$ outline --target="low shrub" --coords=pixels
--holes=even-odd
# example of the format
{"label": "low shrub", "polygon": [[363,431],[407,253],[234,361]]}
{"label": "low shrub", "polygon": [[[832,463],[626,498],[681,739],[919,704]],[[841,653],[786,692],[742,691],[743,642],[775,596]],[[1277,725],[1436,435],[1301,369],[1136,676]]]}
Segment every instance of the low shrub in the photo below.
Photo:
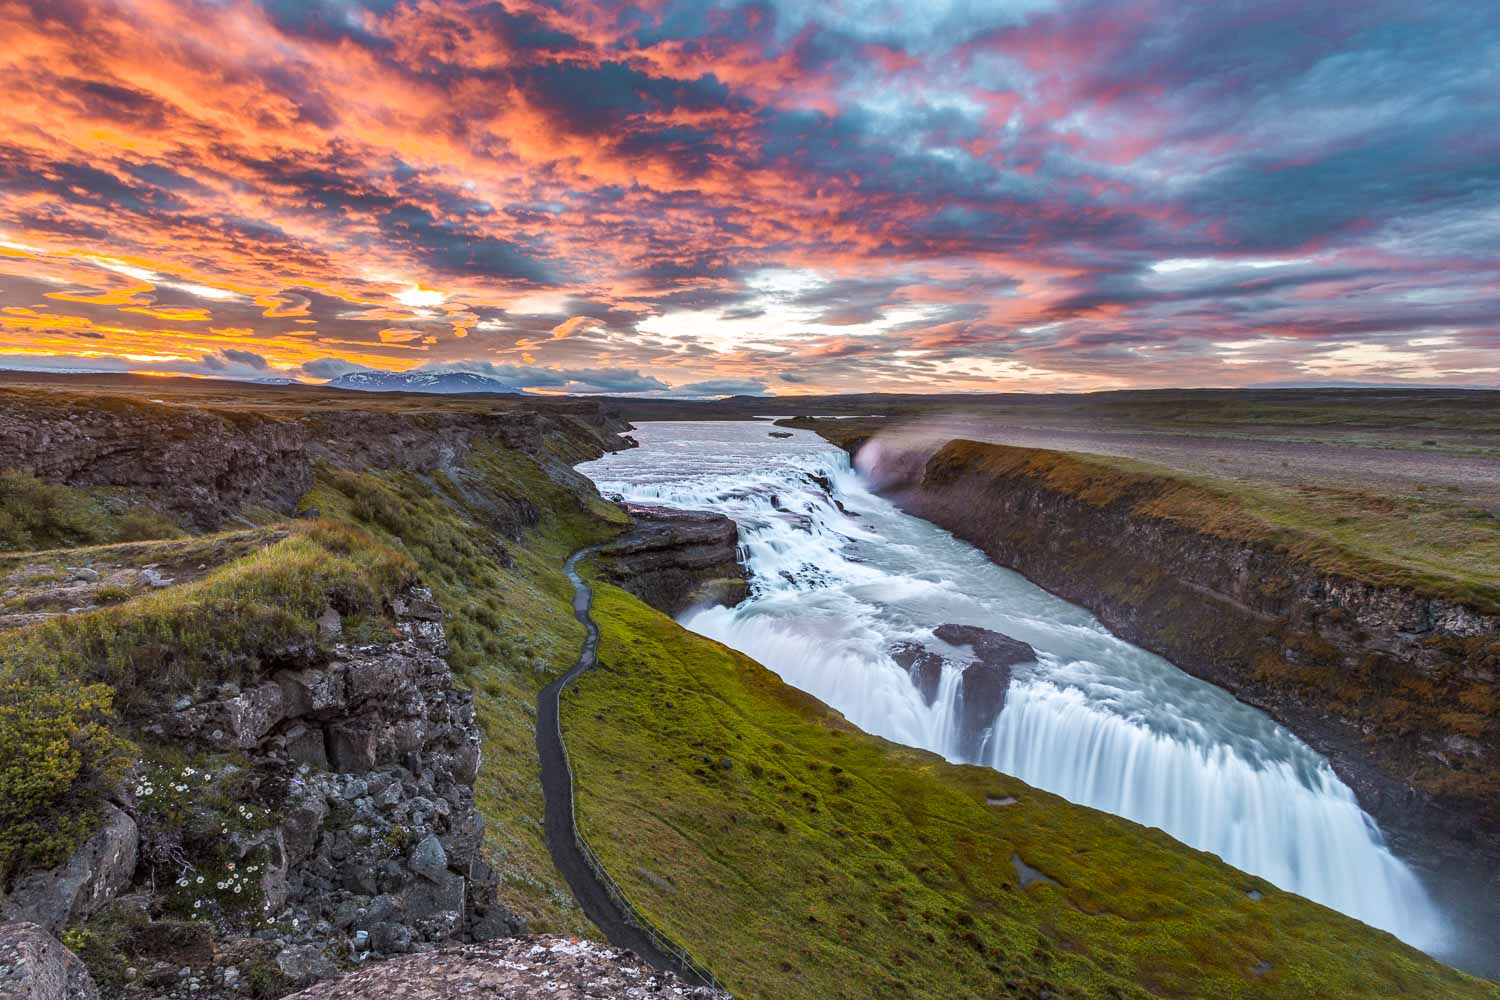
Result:
{"label": "low shrub", "polygon": [[113,692],[103,684],[79,684],[49,669],[19,669],[0,660],[0,886],[22,870],[57,865],[88,836],[97,822],[99,805],[106,791],[121,777],[131,758],[131,745],[110,730]]}
{"label": "low shrub", "polygon": [[0,472],[0,550],[16,551],[62,547],[98,542],[108,538],[109,530],[104,512],[97,503],[81,491],[45,482],[29,474],[17,472]]}

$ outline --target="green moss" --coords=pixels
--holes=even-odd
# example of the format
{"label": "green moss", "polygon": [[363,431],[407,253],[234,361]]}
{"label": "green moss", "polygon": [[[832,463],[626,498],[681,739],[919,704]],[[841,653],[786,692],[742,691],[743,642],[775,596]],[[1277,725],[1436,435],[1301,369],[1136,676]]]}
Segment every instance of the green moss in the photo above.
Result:
{"label": "green moss", "polygon": [[[602,628],[601,664],[564,698],[564,728],[579,778],[579,812],[584,834],[635,903],[745,998],[1060,996],[1079,997],[1495,997],[1499,993],[1357,922],[1252,878],[1155,830],[1077,806],[986,769],[949,765],[937,757],[862,734],[829,709],[739,654],[689,633],[615,588],[599,586],[594,613]],[[1022,888],[1011,858],[1018,857],[1056,881]]]}

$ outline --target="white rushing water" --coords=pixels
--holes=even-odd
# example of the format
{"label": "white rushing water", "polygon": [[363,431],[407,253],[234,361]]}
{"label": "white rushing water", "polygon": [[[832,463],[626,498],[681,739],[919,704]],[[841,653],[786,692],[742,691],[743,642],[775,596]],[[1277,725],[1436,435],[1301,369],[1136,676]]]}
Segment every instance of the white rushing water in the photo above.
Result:
{"label": "white rushing water", "polygon": [[[644,503],[721,511],[738,522],[742,555],[752,575],[751,597],[739,606],[689,612],[682,624],[750,655],[792,684],[829,703],[865,731],[956,759],[962,653],[932,637],[931,629],[946,622],[982,626],[1031,643],[1038,662],[1015,667],[1005,704],[973,759],[1071,800],[1151,825],[1273,883],[1333,907],[1429,951],[1440,951],[1447,936],[1444,921],[1411,870],[1387,850],[1375,825],[1322,758],[1268,716],[1111,634],[1090,613],[993,564],[981,551],[871,493],[842,452],[808,432],[772,439],[768,422],[645,423],[634,434],[642,446],[579,467],[605,493]],[[931,706],[888,650],[900,641],[916,641],[961,663],[947,666]]]}

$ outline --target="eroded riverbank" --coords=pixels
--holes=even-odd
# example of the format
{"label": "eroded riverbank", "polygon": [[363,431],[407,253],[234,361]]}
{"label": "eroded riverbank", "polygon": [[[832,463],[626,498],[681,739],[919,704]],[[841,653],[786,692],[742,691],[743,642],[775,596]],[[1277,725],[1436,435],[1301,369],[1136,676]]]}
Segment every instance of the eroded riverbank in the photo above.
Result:
{"label": "eroded riverbank", "polygon": [[[1089,614],[991,563],[981,552],[869,492],[840,453],[808,435],[773,440],[766,424],[647,425],[639,430],[643,449],[584,467],[603,489],[637,501],[718,509],[736,518],[753,579],[751,600],[733,609],[710,609],[683,617],[686,625],[755,657],[793,684],[833,705],[867,731],[955,758],[956,665],[946,668],[937,699],[929,706],[890,653],[893,643],[914,640],[951,655],[932,640],[931,628],[948,621],[994,627],[1035,645],[1039,662],[1015,675],[1011,698],[975,762],[1006,766],[1033,784],[1156,826],[1247,869],[1437,951],[1448,941],[1447,929],[1409,869],[1390,854],[1348,790],[1319,756],[1271,720],[1219,690],[1116,638]],[[1007,734],[1039,723],[1068,755],[1029,766],[1016,753],[1006,758]]]}

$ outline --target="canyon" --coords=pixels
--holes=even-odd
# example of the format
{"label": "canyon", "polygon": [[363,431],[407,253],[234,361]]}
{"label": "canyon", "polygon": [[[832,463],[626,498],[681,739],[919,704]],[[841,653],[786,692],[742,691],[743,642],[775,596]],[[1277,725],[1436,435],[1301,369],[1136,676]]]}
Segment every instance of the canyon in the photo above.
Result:
{"label": "canyon", "polygon": [[879,422],[860,427],[815,420],[810,425],[844,449],[879,489],[912,513],[944,528],[1051,591],[1092,611],[1115,633],[1161,655],[1273,716],[1326,757],[1403,857],[1416,864],[1477,936],[1494,924],[1500,847],[1500,785],[1495,778],[1500,739],[1493,702],[1500,669],[1500,615],[1486,598],[1466,601],[1432,589],[1330,566],[1323,551],[1234,516],[1232,499],[1166,473],[1116,468],[1095,457],[966,441],[882,435]]}
{"label": "canyon", "polygon": [[[69,514],[27,523],[53,547],[0,553],[6,711],[49,711],[75,691],[84,768],[59,796],[17,816],[58,832],[45,854],[5,854],[2,947],[36,957],[52,983],[80,982],[75,950],[102,997],[272,997],[353,971],[369,962],[409,956],[356,974],[419,997],[445,968],[504,954],[548,964],[557,937],[596,938],[544,846],[533,715],[538,693],[576,660],[583,637],[562,565],[569,553],[600,547],[579,569],[596,591],[601,663],[561,699],[562,732],[577,770],[579,827],[630,901],[742,997],[941,995],[1012,981],[1018,994],[1145,995],[1163,982],[1188,995],[1253,981],[1275,997],[1308,980],[1367,994],[1399,980],[1412,995],[1493,995],[1492,991],[1389,937],[1135,824],[1071,804],[992,770],[962,766],[870,736],[762,667],[672,623],[718,612],[756,589],[725,510],[683,513],[672,502],[612,503],[575,466],[631,447],[620,412],[607,402],[439,400],[152,384],[132,393],[109,384],[0,391],[0,459],[6,486]],[[998,708],[1009,675],[1029,669],[1024,648],[963,628],[931,637],[954,657],[993,661],[973,679]],[[577,971],[579,982],[638,982],[640,968],[618,953]],[[1147,957],[1212,941],[1222,962],[1190,968]],[[936,811],[886,812],[889,788]],[[766,505],[795,522],[796,500],[787,493]]]}

